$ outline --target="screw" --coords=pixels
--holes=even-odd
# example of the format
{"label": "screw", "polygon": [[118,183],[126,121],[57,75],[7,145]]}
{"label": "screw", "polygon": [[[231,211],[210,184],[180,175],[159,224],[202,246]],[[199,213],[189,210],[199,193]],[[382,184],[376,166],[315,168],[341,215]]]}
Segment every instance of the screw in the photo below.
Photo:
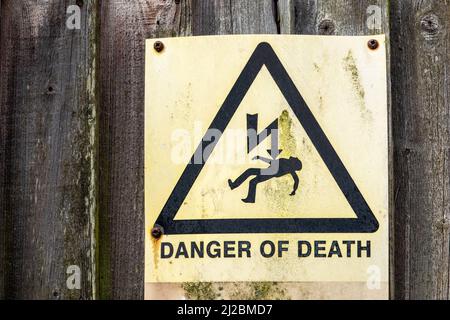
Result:
{"label": "screw", "polygon": [[156,41],[154,44],[154,48],[157,52],[161,52],[164,48],[164,44],[160,41]]}
{"label": "screw", "polygon": [[377,40],[376,39],[372,39],[368,41],[368,47],[372,50],[376,50],[379,46],[379,44]]}
{"label": "screw", "polygon": [[151,233],[154,238],[159,239],[163,234],[163,230],[161,226],[157,225],[155,225],[153,229],[152,227]]}

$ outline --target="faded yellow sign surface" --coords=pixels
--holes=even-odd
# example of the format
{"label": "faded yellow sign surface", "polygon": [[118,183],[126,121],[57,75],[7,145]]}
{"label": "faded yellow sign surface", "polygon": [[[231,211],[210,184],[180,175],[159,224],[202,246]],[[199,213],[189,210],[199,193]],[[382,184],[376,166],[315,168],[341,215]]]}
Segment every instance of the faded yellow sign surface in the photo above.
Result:
{"label": "faded yellow sign surface", "polygon": [[384,36],[358,37],[248,35],[244,36],[216,36],[146,40],[145,108],[145,282],[227,281],[366,282],[368,290],[378,290],[377,297],[387,295],[388,267],[388,131],[385,40]]}

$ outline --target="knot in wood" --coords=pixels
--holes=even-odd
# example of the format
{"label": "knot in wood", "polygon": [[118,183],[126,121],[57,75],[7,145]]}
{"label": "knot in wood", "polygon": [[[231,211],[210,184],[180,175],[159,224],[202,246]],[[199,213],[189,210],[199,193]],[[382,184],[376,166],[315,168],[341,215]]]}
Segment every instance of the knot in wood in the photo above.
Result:
{"label": "knot in wood", "polygon": [[318,33],[321,35],[331,35],[335,33],[335,25],[333,21],[329,19],[325,19],[321,21],[318,26]]}
{"label": "knot in wood", "polygon": [[427,14],[421,18],[420,23],[421,30],[425,37],[428,37],[436,35],[439,32],[440,26],[439,18],[434,14]]}

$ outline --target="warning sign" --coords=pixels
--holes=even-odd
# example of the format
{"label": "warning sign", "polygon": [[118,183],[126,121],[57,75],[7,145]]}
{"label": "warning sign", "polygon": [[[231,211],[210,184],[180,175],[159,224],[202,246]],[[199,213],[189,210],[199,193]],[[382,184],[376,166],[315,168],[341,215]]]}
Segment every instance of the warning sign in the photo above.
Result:
{"label": "warning sign", "polygon": [[225,281],[261,281],[366,282],[368,290],[382,290],[387,296],[388,264],[388,144],[385,37],[245,36],[223,36],[147,40],[146,54],[145,159],[145,282]]}

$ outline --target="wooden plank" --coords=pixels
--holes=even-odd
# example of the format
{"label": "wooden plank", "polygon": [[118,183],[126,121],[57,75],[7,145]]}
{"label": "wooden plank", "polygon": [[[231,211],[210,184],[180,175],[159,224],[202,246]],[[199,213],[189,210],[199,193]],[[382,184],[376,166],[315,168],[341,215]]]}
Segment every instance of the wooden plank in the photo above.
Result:
{"label": "wooden plank", "polygon": [[295,0],[277,0],[277,13],[276,17],[278,25],[278,29],[279,33],[284,34],[288,34],[292,33],[295,29],[296,14],[295,10],[295,6],[294,4]]}
{"label": "wooden plank", "polygon": [[277,33],[277,26],[275,18],[277,8],[275,2],[270,0],[253,1],[251,0],[235,0],[227,1],[221,0],[207,1],[197,0],[191,2],[191,6],[186,8],[186,10],[192,10],[192,35],[211,35],[234,34],[253,34],[257,33],[266,34],[272,34]]}
{"label": "wooden plank", "polygon": [[389,29],[388,16],[388,1],[382,0],[371,1],[369,0],[346,0],[342,1],[330,0],[313,1],[313,0],[304,1],[300,0],[293,0],[294,12],[295,20],[293,33],[299,34],[340,35],[368,35],[373,34],[388,33]]}
{"label": "wooden plank", "polygon": [[393,112],[395,152],[395,204],[396,210],[395,233],[395,278],[397,283],[394,297],[398,299],[449,299],[449,280],[450,176],[449,172],[450,154],[450,85],[447,67],[450,63],[450,40],[449,36],[450,6],[449,1],[395,1],[391,2],[392,84]]}
{"label": "wooden plank", "polygon": [[181,33],[190,28],[189,21],[181,10],[185,5],[176,5],[171,1],[139,1],[134,2],[116,1],[101,1],[101,57],[100,61],[101,91],[101,105],[99,115],[100,154],[99,171],[100,194],[99,203],[99,269],[101,298],[139,299],[143,297],[143,227],[144,223],[143,206],[143,149],[144,75],[144,39],[154,36],[168,36]]}
{"label": "wooden plank", "polygon": [[[96,103],[95,60],[96,0],[85,0],[81,10],[81,30],[69,30],[66,26],[66,9],[76,1],[10,1],[1,3],[1,59],[0,108],[1,138],[7,137],[1,147],[2,154],[1,169],[5,179],[1,181],[4,198],[1,206],[4,225],[5,297],[25,299],[89,299],[95,295],[95,178],[92,174],[95,163],[95,135]],[[81,289],[70,290],[66,285],[67,269],[71,264],[81,268]]]}

